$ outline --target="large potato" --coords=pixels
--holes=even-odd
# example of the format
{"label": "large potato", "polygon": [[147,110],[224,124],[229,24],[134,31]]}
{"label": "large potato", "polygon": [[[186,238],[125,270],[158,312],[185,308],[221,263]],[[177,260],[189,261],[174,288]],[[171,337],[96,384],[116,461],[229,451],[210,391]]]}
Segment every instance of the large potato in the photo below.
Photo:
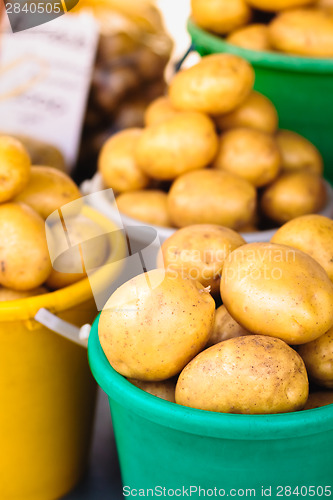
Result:
{"label": "large potato", "polygon": [[279,150],[276,141],[272,136],[258,130],[254,130],[246,128],[236,128],[226,132],[221,136],[219,150],[213,165],[216,168],[227,171],[240,177],[248,181],[256,187],[261,187],[273,181],[279,175],[281,160]]}
{"label": "large potato", "polygon": [[271,240],[274,243],[282,244],[294,247],[308,254],[324,268],[333,283],[333,220],[323,216],[310,214],[309,215],[293,219],[282,226],[273,236]]}
{"label": "large potato", "polygon": [[304,170],[320,175],[323,173],[323,160],[319,151],[311,142],[295,132],[287,130],[279,130],[276,137],[281,156],[281,167],[283,172],[294,172]]}
{"label": "large potato", "polygon": [[331,404],[333,404],[333,391],[323,391],[325,390],[321,391],[310,392],[307,402],[303,409],[306,410],[317,408]]}
{"label": "large potato", "polygon": [[231,251],[246,243],[244,239],[237,233],[230,229],[221,226],[206,224],[188,226],[177,231],[164,242],[161,248],[165,270],[174,271],[181,276],[191,278],[199,281],[202,285],[211,287],[211,293],[215,294],[219,292],[220,284],[220,277],[222,272],[224,261]]}
{"label": "large potato", "polygon": [[251,243],[243,246],[233,251],[225,261],[221,279],[221,296],[224,304],[233,318],[245,328],[253,333],[272,336],[279,338],[290,344],[301,344],[312,341],[325,333],[333,324],[333,285],[324,269],[313,259],[308,255],[298,250],[288,246],[271,243]]}
{"label": "large potato", "polygon": [[171,222],[169,217],[167,205],[167,195],[163,191],[155,190],[142,190],[140,191],[136,191],[125,193],[123,193],[116,198],[116,204],[119,211],[128,216],[149,224],[165,227],[171,226]]}
{"label": "large potato", "polygon": [[216,311],[214,325],[206,347],[212,346],[228,339],[246,335],[249,335],[250,333],[234,320],[227,310],[225,306],[221,305]]}
{"label": "large potato", "polygon": [[249,22],[251,15],[251,10],[245,0],[209,0],[191,0],[192,16],[197,25],[207,30],[220,34],[225,34]]}
{"label": "large potato", "polygon": [[8,203],[0,205],[0,284],[8,288],[21,291],[33,289],[38,287],[45,282],[51,271],[51,265],[45,231],[45,224],[42,218],[30,207],[20,203]]}
{"label": "large potato", "polygon": [[28,153],[20,141],[12,137],[2,135],[0,138],[0,203],[11,200],[13,198],[24,189],[29,180],[30,174],[31,161]]}
{"label": "large potato", "polygon": [[142,133],[142,129],[135,128],[125,130],[121,131],[109,138],[102,148],[98,160],[98,169],[106,187],[114,189],[117,192],[123,192],[142,189],[148,186],[149,182],[149,177],[139,168],[135,159],[135,150]]}
{"label": "large potato", "polygon": [[178,113],[164,121],[151,126],[145,129],[138,141],[135,153],[135,158],[137,163],[141,170],[154,179],[163,180],[171,180],[188,171],[202,168],[208,165],[214,158],[216,154],[218,146],[218,140],[214,125],[211,119],[201,113],[193,112],[186,112],[182,113]]}
{"label": "large potato", "polygon": [[304,215],[318,212],[325,207],[327,196],[326,188],[323,179],[317,175],[309,172],[301,172],[285,174],[278,178],[270,185],[266,188],[261,199],[261,208],[263,213],[268,217],[277,223],[282,224],[294,218]]}
{"label": "large potato", "polygon": [[175,394],[176,378],[170,379],[157,382],[151,381],[144,381],[133,379],[128,379],[132,384],[144,391],[152,395],[170,402],[175,402]]}
{"label": "large potato", "polygon": [[216,224],[237,230],[252,220],[256,209],[256,190],[252,185],[243,179],[228,172],[216,170],[202,170],[185,174],[177,179],[173,184],[168,195],[168,209],[171,221],[177,227],[182,227],[193,224]]}
{"label": "large potato", "polygon": [[267,25],[263,24],[251,24],[253,25],[246,26],[232,32],[227,38],[227,42],[234,45],[247,49],[252,50],[263,51],[267,51],[271,50],[271,46],[269,41],[268,30]]}
{"label": "large potato", "polygon": [[177,374],[206,344],[213,324],[215,312],[215,302],[207,290],[197,282],[168,274],[161,270],[154,270],[133,278],[115,291],[106,304],[101,314],[98,328],[100,342],[105,354],[113,368],[126,377],[150,381],[158,381],[167,379]]}
{"label": "large potato", "polygon": [[314,3],[314,0],[245,0],[251,7],[265,11],[271,12],[294,8],[296,7],[309,5]]}
{"label": "large potato", "polygon": [[250,335],[226,340],[207,349],[198,355],[184,368],[179,377],[176,387],[176,402],[183,405],[204,410],[227,413],[260,414],[282,413],[300,410],[304,407],[308,396],[308,381],[305,366],[300,356],[283,341],[263,336],[256,336]]}
{"label": "large potato", "polygon": [[202,58],[200,62],[195,65],[176,74],[169,85],[169,94],[172,105],[177,109],[199,111],[214,115],[230,112],[242,103],[247,97],[252,89],[254,81],[254,72],[251,66],[243,59],[237,56],[225,53],[226,54],[214,54]]}
{"label": "large potato", "polygon": [[269,39],[272,47],[280,51],[297,55],[315,57],[324,57],[328,58],[333,57],[333,18],[330,12],[317,9],[296,9],[281,13],[269,24]]}
{"label": "large potato", "polygon": [[313,341],[298,347],[298,351],[305,363],[309,376],[309,378],[319,385],[329,388],[333,388],[333,328],[332,328],[321,336]]}
{"label": "large potato", "polygon": [[178,113],[178,111],[173,108],[171,104],[170,99],[166,96],[161,96],[150,103],[147,107],[145,112],[144,119],[145,126],[149,126],[154,125],[160,122],[164,121]]}
{"label": "large potato", "polygon": [[26,204],[33,208],[42,218],[46,219],[53,212],[67,204],[80,198],[81,196],[79,189],[72,179],[66,174],[52,167],[42,166],[32,166],[29,182],[24,189],[15,199],[16,202],[21,202]]}

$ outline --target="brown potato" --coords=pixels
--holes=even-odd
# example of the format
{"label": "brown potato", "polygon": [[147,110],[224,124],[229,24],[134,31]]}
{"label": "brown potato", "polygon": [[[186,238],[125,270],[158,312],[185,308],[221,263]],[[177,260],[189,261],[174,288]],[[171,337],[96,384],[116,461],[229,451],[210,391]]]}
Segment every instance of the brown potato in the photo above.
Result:
{"label": "brown potato", "polygon": [[191,0],[192,17],[197,25],[207,30],[220,34],[225,34],[249,22],[251,17],[251,10],[245,0],[209,0]]}
{"label": "brown potato", "polygon": [[165,400],[171,402],[175,403],[175,390],[176,382],[175,378],[170,379],[157,382],[145,381],[138,380],[130,378],[127,380],[137,387],[146,392],[152,395]]}
{"label": "brown potato", "polygon": [[267,25],[263,24],[251,24],[253,25],[246,26],[232,32],[226,39],[228,43],[241,47],[245,49],[261,51],[270,51],[271,47],[268,34],[268,29]]}
{"label": "brown potato", "polygon": [[8,201],[12,199],[24,189],[28,182],[30,174],[31,161],[27,151],[20,141],[10,136],[0,135],[0,203]]}
{"label": "brown potato", "polygon": [[161,96],[148,105],[145,112],[144,119],[145,126],[150,127],[148,126],[154,125],[163,121],[175,115],[178,111],[173,108],[170,102],[170,99],[166,96]]}
{"label": "brown potato", "polygon": [[281,162],[282,171],[288,173],[303,170],[317,174],[322,176],[323,170],[323,160],[321,155],[317,148],[309,141],[302,136],[292,131],[286,130],[279,130],[276,136],[276,138],[280,151],[282,163]]}
{"label": "brown potato", "polygon": [[200,62],[195,65],[176,74],[169,85],[169,95],[172,105],[177,109],[184,110],[199,111],[213,115],[217,115],[229,112],[233,110],[243,102],[249,95],[254,83],[254,72],[252,67],[243,59],[234,55],[225,53],[223,54],[214,54],[202,58]]}
{"label": "brown potato", "polygon": [[226,132],[221,136],[219,150],[213,165],[215,168],[230,172],[248,181],[256,187],[262,187],[273,181],[279,175],[281,162],[280,153],[276,141],[273,137],[261,131],[245,128],[236,128]]}
{"label": "brown potato", "polygon": [[309,5],[314,3],[314,0],[246,0],[247,3],[252,7],[260,10],[272,12],[279,11],[287,9],[295,8],[296,7]]}
{"label": "brown potato", "polygon": [[143,190],[141,191],[136,191],[120,194],[116,199],[116,204],[119,211],[128,216],[146,223],[164,227],[168,227],[172,225],[169,216],[167,206],[167,195],[163,191],[155,190]]}
{"label": "brown potato", "polygon": [[323,179],[317,175],[306,171],[294,173],[285,174],[278,178],[269,186],[265,190],[261,199],[261,208],[263,213],[268,217],[277,223],[282,224],[294,218],[308,214],[316,213],[323,209],[326,204],[327,198],[326,188]]}
{"label": "brown potato", "polygon": [[317,408],[331,404],[333,404],[333,391],[323,391],[325,390],[321,391],[310,392],[307,402],[304,407],[303,410],[307,410]]}
{"label": "brown potato", "polygon": [[164,267],[168,271],[174,271],[182,277],[190,277],[198,281],[206,287],[210,286],[212,295],[219,293],[220,283],[220,278],[225,258],[236,248],[246,243],[245,241],[239,234],[232,230],[221,226],[205,224],[187,226],[177,231],[164,242],[161,247]]}
{"label": "brown potato", "polygon": [[324,57],[328,58],[333,57],[333,18],[331,14],[323,10],[315,9],[296,9],[281,13],[269,24],[269,39],[272,46],[277,50],[291,54],[314,57]]}
{"label": "brown potato", "polygon": [[195,112],[178,113],[162,122],[151,126],[145,129],[138,141],[135,153],[135,157],[137,164],[141,170],[154,179],[163,180],[171,180],[188,171],[199,169],[208,165],[214,158],[216,154],[218,145],[218,140],[212,120],[203,114]]}
{"label": "brown potato", "polygon": [[323,216],[310,214],[306,216],[296,218],[283,225],[274,235],[271,240],[274,243],[284,244],[298,249],[308,254],[324,268],[333,283],[333,220]]}
{"label": "brown potato", "polygon": [[204,410],[227,413],[260,414],[282,413],[300,410],[304,407],[308,397],[308,379],[304,364],[300,356],[283,341],[263,336],[250,335],[230,339],[210,347],[198,355],[184,368],[179,377],[176,387],[176,402],[182,405]]}
{"label": "brown potato", "polygon": [[15,134],[15,138],[17,138],[23,145],[26,149],[30,157],[32,165],[45,165],[56,168],[64,172],[68,171],[65,159],[61,151],[56,147],[51,144],[44,142],[32,137],[21,135]]}
{"label": "brown potato", "polygon": [[149,182],[149,177],[139,168],[135,159],[135,150],[143,131],[138,128],[132,128],[121,131],[109,138],[102,148],[98,160],[98,169],[102,177],[105,186],[113,189],[117,192],[123,192],[142,189],[148,186]]}
{"label": "brown potato", "polygon": [[196,281],[169,275],[162,270],[154,270],[135,277],[116,290],[105,305],[100,317],[98,330],[101,346],[112,367],[124,376],[140,380],[153,381],[165,380],[177,374],[206,344],[213,324],[215,312],[215,303],[208,291]]}
{"label": "brown potato", "polygon": [[283,245],[271,243],[254,243],[245,245],[233,251],[225,261],[221,279],[221,293],[222,301],[233,318],[246,329],[256,334],[273,336],[281,339],[290,344],[301,344],[312,341],[325,333],[333,324],[333,285],[324,269],[311,257],[297,249]]}
{"label": "brown potato", "polygon": [[174,181],[168,195],[168,210],[171,221],[177,227],[182,227],[194,224],[216,224],[236,230],[252,220],[256,210],[256,190],[252,185],[243,179],[228,172],[217,170],[202,170],[185,174]]}
{"label": "brown potato", "polygon": [[216,310],[215,319],[214,325],[206,347],[212,346],[228,339],[251,334],[248,330],[244,329],[241,325],[236,322],[229,313],[224,305],[222,305]]}
{"label": "brown potato", "polygon": [[333,387],[333,328],[332,328],[321,336],[313,341],[298,347],[298,352],[303,359],[306,366],[309,377],[312,380],[318,385],[332,389]]}
{"label": "brown potato", "polygon": [[39,287],[34,289],[25,291],[20,291],[7,288],[0,288],[0,302],[18,300],[30,297],[41,295],[48,293],[48,292],[47,288],[43,287]]}

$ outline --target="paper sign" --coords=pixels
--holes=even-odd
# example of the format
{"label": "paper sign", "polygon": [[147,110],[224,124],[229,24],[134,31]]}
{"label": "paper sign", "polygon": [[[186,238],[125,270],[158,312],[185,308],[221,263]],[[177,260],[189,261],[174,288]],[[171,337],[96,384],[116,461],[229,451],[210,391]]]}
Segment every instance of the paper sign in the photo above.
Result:
{"label": "paper sign", "polygon": [[77,15],[67,14],[41,26],[17,33],[12,33],[7,21],[7,29],[2,33],[0,71],[0,132],[21,134],[33,137],[54,145],[62,151],[69,166],[73,166],[76,161],[91,79],[98,41],[98,27],[93,17],[84,13]]}

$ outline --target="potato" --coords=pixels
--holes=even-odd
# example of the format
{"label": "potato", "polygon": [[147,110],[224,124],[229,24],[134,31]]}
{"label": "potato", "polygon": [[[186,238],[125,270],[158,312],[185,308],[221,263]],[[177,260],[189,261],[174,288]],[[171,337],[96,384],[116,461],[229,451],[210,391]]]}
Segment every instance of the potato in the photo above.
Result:
{"label": "potato", "polygon": [[235,321],[229,313],[224,305],[222,305],[216,310],[215,319],[214,325],[206,347],[210,347],[211,346],[227,340],[231,338],[235,338],[240,336],[249,335],[250,333]]}
{"label": "potato", "polygon": [[282,341],[264,336],[249,335],[230,339],[210,347],[198,355],[184,368],[179,377],[176,387],[176,402],[182,405],[209,411],[228,413],[261,414],[281,413],[301,410],[304,406],[308,397],[308,380],[306,370],[302,359],[295,351]]}
{"label": "potato", "polygon": [[333,404],[333,391],[317,391],[310,393],[307,402],[304,407],[303,409],[306,410],[317,408],[331,404]]}
{"label": "potato", "polygon": [[0,288],[0,302],[18,300],[30,297],[34,297],[40,295],[42,295],[48,293],[48,290],[44,287],[39,287],[34,289],[25,291],[20,291],[7,288]]}
{"label": "potato", "polygon": [[276,136],[276,138],[280,151],[282,162],[281,166],[283,172],[289,173],[303,170],[317,174],[322,176],[323,170],[323,160],[321,155],[317,148],[312,143],[302,136],[292,131],[286,130],[279,130]]}
{"label": "potato", "polygon": [[209,0],[191,0],[192,17],[196,24],[205,29],[220,34],[225,34],[249,22],[251,17],[251,10],[245,0]]}
{"label": "potato", "polygon": [[308,254],[324,268],[333,283],[333,221],[325,216],[317,215],[312,214],[294,219],[283,225],[274,235],[271,240],[274,243],[282,244],[294,247]]}
{"label": "potato", "polygon": [[228,43],[241,47],[245,49],[261,51],[270,51],[271,47],[268,34],[268,29],[267,25],[263,24],[251,24],[253,25],[246,26],[232,32],[226,39]]}
{"label": "potato", "polygon": [[269,24],[269,39],[273,48],[286,53],[304,56],[329,58],[333,56],[333,18],[330,12],[317,9],[296,9],[281,13]]}
{"label": "potato", "polygon": [[163,191],[157,190],[143,190],[120,194],[116,199],[116,204],[119,211],[123,214],[146,223],[164,227],[168,227],[172,225],[169,216],[167,206],[167,195]]}
{"label": "potato", "polygon": [[140,380],[155,381],[165,380],[177,374],[206,344],[213,324],[215,312],[215,303],[208,291],[197,282],[168,274],[161,270],[154,270],[138,276],[127,282],[115,291],[106,304],[101,314],[98,329],[101,346],[112,367],[124,376]]}
{"label": "potato", "polygon": [[176,74],[169,85],[169,95],[171,103],[176,109],[184,110],[199,111],[214,115],[230,112],[238,106],[247,98],[251,91],[254,83],[254,72],[252,67],[243,59],[234,55],[225,53],[223,54],[215,54],[204,57],[195,65]]}
{"label": "potato", "polygon": [[298,347],[298,352],[303,359],[306,366],[309,377],[312,380],[317,384],[324,387],[332,389],[333,387],[333,328],[330,328],[325,334],[308,343]]}
{"label": "potato", "polygon": [[20,291],[30,290],[38,287],[45,282],[51,271],[51,265],[45,231],[45,224],[42,218],[30,207],[20,203],[5,203],[0,206],[0,238],[1,242],[0,253],[0,284],[5,287]]}
{"label": "potato", "polygon": [[164,267],[169,271],[174,271],[182,277],[190,277],[198,281],[206,287],[211,286],[211,294],[218,294],[220,286],[220,278],[225,258],[236,248],[246,243],[244,239],[237,233],[231,229],[216,225],[202,224],[200,225],[192,225],[178,230],[163,243],[161,248],[163,257]]}
{"label": "potato", "polygon": [[17,139],[9,136],[1,135],[0,138],[0,203],[8,201],[14,198],[19,193],[22,191],[28,182],[30,175],[31,160],[25,148]]}
{"label": "potato", "polygon": [[293,8],[301,6],[305,6],[314,3],[314,0],[246,0],[247,3],[252,7],[260,10],[272,12],[284,10]]}
{"label": "potato", "polygon": [[236,230],[251,221],[256,209],[256,190],[250,183],[228,172],[216,170],[203,170],[185,174],[174,181],[168,195],[168,210],[171,221],[177,227],[182,227],[193,224],[215,224],[231,228]]}
{"label": "potato", "polygon": [[98,162],[98,169],[102,177],[105,186],[113,189],[117,192],[123,192],[142,189],[148,186],[149,182],[149,177],[139,168],[135,159],[135,150],[142,133],[142,129],[136,128],[129,128],[129,129],[121,131],[109,138],[103,146],[99,155]]}
{"label": "potato", "polygon": [[323,268],[307,254],[288,246],[271,243],[251,243],[234,250],[225,261],[221,279],[221,293],[222,301],[233,318],[246,329],[256,334],[267,335],[279,338],[290,344],[301,344],[312,341],[325,333],[333,324],[333,285]]}
{"label": "potato", "polygon": [[263,213],[268,217],[277,223],[282,224],[294,218],[304,215],[318,212],[323,209],[326,204],[327,196],[326,188],[323,179],[317,175],[305,171],[303,172],[291,173],[282,175],[266,188],[261,199],[261,208]]}
{"label": "potato", "polygon": [[145,126],[149,127],[158,123],[162,122],[178,113],[178,111],[173,108],[170,102],[170,99],[166,96],[161,96],[148,105],[145,112],[144,119]]}
{"label": "potato", "polygon": [[31,164],[36,165],[45,165],[56,168],[64,172],[68,171],[64,156],[60,150],[56,147],[51,144],[44,142],[32,137],[21,135],[14,134],[14,137],[20,141],[27,151],[29,155],[31,160]]}
{"label": "potato", "polygon": [[135,157],[137,164],[141,170],[154,179],[163,180],[171,180],[188,171],[199,169],[208,165],[214,158],[216,154],[218,145],[218,140],[212,120],[203,114],[195,112],[178,113],[162,122],[151,126],[145,129],[138,141],[135,153]]}
{"label": "potato", "polygon": [[273,181],[279,174],[281,161],[280,154],[277,144],[274,138],[266,133],[261,131],[244,128],[236,128],[226,132],[221,136],[219,150],[213,165],[216,168],[235,174],[251,183],[256,187],[261,187]]}
{"label": "potato", "polygon": [[152,395],[165,400],[175,403],[175,390],[176,382],[175,378],[171,379],[157,382],[143,381],[128,378],[130,379],[127,380],[137,387],[146,392]]}
{"label": "potato", "polygon": [[79,189],[72,179],[66,174],[54,168],[45,166],[32,166],[30,178],[28,183],[22,192],[15,198],[15,202],[21,202],[26,204],[33,208],[44,220],[52,213],[58,209],[71,202],[80,198],[81,196]]}
{"label": "potato", "polygon": [[333,0],[317,0],[315,3],[315,7],[326,10],[331,13],[333,13]]}

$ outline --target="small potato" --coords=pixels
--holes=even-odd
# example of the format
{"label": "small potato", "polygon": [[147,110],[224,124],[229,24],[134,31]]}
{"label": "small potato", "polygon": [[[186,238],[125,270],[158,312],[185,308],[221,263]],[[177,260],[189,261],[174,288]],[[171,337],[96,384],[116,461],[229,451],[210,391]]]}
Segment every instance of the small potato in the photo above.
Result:
{"label": "small potato", "polygon": [[199,111],[213,115],[217,115],[229,112],[233,110],[238,106],[247,98],[251,91],[254,83],[254,72],[250,64],[240,57],[230,54],[225,53],[223,54],[215,54],[203,57],[197,64],[176,74],[169,85],[169,95],[172,105],[177,109],[184,110]]}
{"label": "small potato", "polygon": [[251,17],[251,10],[245,0],[209,0],[191,0],[192,17],[197,25],[207,30],[220,34],[225,34],[235,29],[248,23]]}
{"label": "small potato", "polygon": [[313,214],[296,218],[283,225],[274,235],[271,240],[274,243],[287,245],[298,249],[308,254],[324,268],[333,283],[333,220],[323,216]]}
{"label": "small potato", "polygon": [[102,148],[98,160],[98,169],[102,177],[104,183],[106,187],[111,188],[118,193],[129,191],[142,189],[148,186],[149,182],[149,177],[139,168],[135,159],[135,150],[142,133],[142,129],[136,128],[132,128],[121,131],[109,138]]}
{"label": "small potato", "polygon": [[101,346],[112,367],[124,376],[147,381],[159,381],[168,379],[179,373],[183,368],[206,344],[213,324],[215,312],[215,303],[208,291],[197,282],[192,280],[170,275],[162,270],[154,270],[135,277],[116,290],[105,305],[100,317],[98,330]]}
{"label": "small potato", "polygon": [[329,58],[333,56],[333,17],[329,12],[317,9],[296,9],[281,13],[269,24],[269,39],[273,48],[286,53],[304,56]]}
{"label": "small potato", "polygon": [[317,408],[331,404],[333,404],[333,391],[327,391],[322,390],[324,391],[317,391],[310,393],[306,404],[303,409],[303,410],[307,410]]}
{"label": "small potato", "polygon": [[127,380],[137,387],[146,392],[152,395],[165,400],[175,403],[175,391],[176,381],[174,378],[172,379],[156,382],[142,381],[130,378]]}
{"label": "small potato", "polygon": [[141,170],[154,179],[163,180],[171,180],[188,171],[200,169],[208,165],[214,158],[216,154],[218,146],[218,138],[212,120],[203,114],[195,112],[178,113],[162,122],[151,126],[145,129],[138,141],[135,153],[135,158],[138,166]]}
{"label": "small potato", "polygon": [[65,159],[61,151],[56,147],[51,144],[44,142],[32,137],[21,135],[15,134],[15,138],[19,140],[23,145],[26,149],[30,157],[32,165],[45,165],[56,168],[64,172],[68,171]]}
{"label": "small potato", "polygon": [[212,346],[228,339],[251,334],[250,332],[245,329],[235,321],[229,313],[224,305],[222,305],[216,310],[214,326],[207,344],[206,347]]}
{"label": "small potato", "polygon": [[308,397],[308,379],[304,364],[300,356],[283,341],[263,336],[250,335],[230,339],[210,347],[198,355],[184,368],[179,377],[176,387],[176,402],[182,405],[205,410],[224,413],[265,414],[282,413],[300,410],[304,407]]}
{"label": "small potato", "polygon": [[149,127],[158,123],[162,122],[178,113],[178,111],[173,108],[170,102],[170,99],[166,96],[161,96],[148,105],[145,112],[144,119],[145,126]]}
{"label": "small potato", "polygon": [[28,183],[22,192],[15,198],[15,202],[21,202],[26,204],[33,208],[43,219],[47,219],[50,214],[61,208],[68,203],[81,198],[79,189],[72,179],[66,174],[54,168],[45,166],[33,166],[31,169],[31,175]]}
{"label": "small potato", "polygon": [[269,186],[265,190],[261,199],[261,208],[263,213],[268,217],[277,223],[282,224],[294,218],[304,215],[316,213],[323,209],[326,204],[327,196],[326,188],[323,179],[317,175],[306,171],[294,173],[285,174],[278,178]]}
{"label": "small potato", "polygon": [[253,25],[246,26],[232,32],[226,39],[228,43],[241,47],[245,49],[260,51],[270,51],[271,47],[268,34],[268,29],[267,25],[263,24],[251,24]]}
{"label": "small potato", "polygon": [[27,291],[38,287],[44,283],[48,277],[51,271],[51,265],[46,237],[44,220],[29,206],[19,203],[5,203],[0,206],[0,239],[1,243],[0,252],[0,284],[5,287],[20,291]]}
{"label": "small potato", "polygon": [[188,226],[177,231],[164,242],[161,247],[165,269],[169,271],[174,271],[182,277],[190,277],[198,281],[206,287],[210,286],[212,295],[219,293],[220,283],[220,278],[223,267],[224,261],[231,251],[246,243],[244,239],[236,232],[225,227],[214,225],[204,224]]}
{"label": "small potato", "polygon": [[321,155],[317,148],[309,141],[302,136],[292,131],[286,130],[279,130],[276,136],[276,138],[280,152],[282,161],[281,168],[282,166],[282,171],[287,173],[296,172],[301,170],[311,172],[320,175],[323,173],[323,160]]}
{"label": "small potato", "polygon": [[20,141],[10,136],[0,135],[0,203],[8,201],[12,199],[25,188],[28,182],[30,175],[31,161],[27,151]]}
{"label": "small potato", "polygon": [[214,170],[202,170],[185,174],[177,179],[172,185],[168,195],[168,212],[173,225],[177,227],[183,227],[194,224],[216,224],[237,230],[252,220],[256,210],[256,189],[245,180],[226,171]]}
{"label": "small potato", "polygon": [[233,318],[245,328],[255,334],[266,335],[279,338],[290,344],[301,344],[312,341],[325,333],[333,324],[333,285],[323,268],[307,254],[288,246],[271,243],[251,243],[234,250],[225,261],[221,279],[221,293],[222,301]]}
{"label": "small potato", "polygon": [[271,12],[280,11],[297,7],[309,5],[314,3],[314,0],[245,0],[251,7],[261,10]]}
{"label": "small potato", "polygon": [[44,287],[39,287],[34,289],[25,291],[20,291],[7,288],[0,288],[0,302],[18,300],[30,297],[34,297],[40,295],[42,295],[48,293],[48,290]]}
{"label": "small potato", "polygon": [[236,128],[226,132],[221,136],[219,150],[213,165],[215,168],[230,172],[248,181],[256,187],[262,187],[273,181],[279,175],[281,162],[280,153],[276,141],[273,137],[261,131],[244,128]]}
{"label": "small potato", "polygon": [[116,204],[119,211],[128,216],[146,223],[164,227],[169,227],[172,225],[169,217],[167,205],[167,194],[162,191],[156,190],[143,190],[120,194],[116,199]]}
{"label": "small potato", "polygon": [[332,389],[333,387],[333,328],[332,328],[321,336],[313,341],[298,347],[298,352],[303,359],[306,366],[309,377],[312,380],[318,385]]}

